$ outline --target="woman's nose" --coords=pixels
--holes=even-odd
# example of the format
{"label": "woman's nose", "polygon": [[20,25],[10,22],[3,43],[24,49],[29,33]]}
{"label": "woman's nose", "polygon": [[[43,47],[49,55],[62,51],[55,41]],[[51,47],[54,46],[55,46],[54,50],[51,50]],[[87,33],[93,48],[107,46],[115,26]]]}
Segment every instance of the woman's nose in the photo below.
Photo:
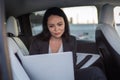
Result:
{"label": "woman's nose", "polygon": [[55,31],[59,30],[59,27],[55,26]]}

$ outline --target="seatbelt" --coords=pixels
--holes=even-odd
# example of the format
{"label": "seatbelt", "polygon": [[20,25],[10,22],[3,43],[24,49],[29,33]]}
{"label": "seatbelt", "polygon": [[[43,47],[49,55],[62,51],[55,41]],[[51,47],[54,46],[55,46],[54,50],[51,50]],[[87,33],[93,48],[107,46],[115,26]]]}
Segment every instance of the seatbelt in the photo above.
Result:
{"label": "seatbelt", "polygon": [[76,68],[79,69],[89,60],[91,60],[89,59],[93,56],[91,55],[87,55],[80,63],[76,65]]}
{"label": "seatbelt", "polygon": [[23,53],[23,55],[28,55],[29,52],[28,52],[20,46],[20,43],[15,39],[18,39],[14,36],[15,35],[11,33],[7,33],[8,37],[12,38],[18,46]]}

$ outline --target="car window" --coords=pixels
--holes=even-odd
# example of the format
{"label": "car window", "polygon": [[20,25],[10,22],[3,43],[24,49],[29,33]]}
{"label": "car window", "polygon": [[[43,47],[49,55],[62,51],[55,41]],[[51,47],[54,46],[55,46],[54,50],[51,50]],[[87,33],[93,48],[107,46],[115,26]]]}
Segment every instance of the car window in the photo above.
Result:
{"label": "car window", "polygon": [[115,29],[117,32],[119,36],[120,34],[120,6],[116,6],[114,9],[114,19],[115,25]]}
{"label": "car window", "polygon": [[[76,39],[81,40],[88,40],[95,41],[95,30],[98,23],[98,19],[97,14],[98,16],[97,9],[95,6],[83,6],[81,7],[74,7],[62,8],[66,15],[68,19],[70,28],[70,34],[76,36]],[[36,35],[42,31],[42,19],[45,12],[46,11],[37,11],[39,12],[35,12],[30,15],[30,17],[32,32],[33,36]]]}

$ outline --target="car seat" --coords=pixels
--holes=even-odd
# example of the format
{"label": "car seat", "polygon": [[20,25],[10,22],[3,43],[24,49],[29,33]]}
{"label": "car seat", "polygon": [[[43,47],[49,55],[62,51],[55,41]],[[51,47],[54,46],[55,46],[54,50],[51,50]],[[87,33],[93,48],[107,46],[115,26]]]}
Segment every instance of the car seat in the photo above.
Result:
{"label": "car seat", "polygon": [[[10,59],[12,71],[13,80],[30,80],[30,79],[23,67],[19,58],[18,55],[21,56],[22,59],[23,54],[25,54],[18,46],[14,40],[12,40],[14,39],[8,36],[7,38],[8,42],[8,47]],[[17,32],[15,27],[16,25],[16,23],[13,17],[10,17],[7,21],[7,31],[8,33],[12,33],[12,36],[14,33],[16,37],[18,33]],[[17,40],[21,41],[18,39],[17,39]]]}
{"label": "car seat", "polygon": [[120,75],[119,77],[120,71],[120,38],[114,27],[113,11],[113,7],[114,8],[112,5],[108,4],[107,4],[103,6],[101,10],[99,21],[99,24],[97,28],[96,29],[96,40],[97,46],[101,55],[103,56],[105,67],[106,73],[109,80],[120,80]]}

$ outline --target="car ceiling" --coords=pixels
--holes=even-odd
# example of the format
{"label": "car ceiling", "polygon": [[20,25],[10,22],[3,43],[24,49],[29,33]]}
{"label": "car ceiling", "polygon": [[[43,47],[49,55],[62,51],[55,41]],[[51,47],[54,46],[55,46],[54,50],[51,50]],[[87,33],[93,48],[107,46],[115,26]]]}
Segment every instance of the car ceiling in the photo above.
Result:
{"label": "car ceiling", "polygon": [[108,3],[116,5],[119,5],[120,1],[118,0],[5,0],[5,11],[7,16],[15,16],[15,17],[19,16],[23,14],[29,13],[35,11],[43,10],[48,8],[51,7],[55,6],[58,7],[63,7],[76,6],[80,6],[89,5],[87,6],[92,5],[96,5],[98,6]]}

